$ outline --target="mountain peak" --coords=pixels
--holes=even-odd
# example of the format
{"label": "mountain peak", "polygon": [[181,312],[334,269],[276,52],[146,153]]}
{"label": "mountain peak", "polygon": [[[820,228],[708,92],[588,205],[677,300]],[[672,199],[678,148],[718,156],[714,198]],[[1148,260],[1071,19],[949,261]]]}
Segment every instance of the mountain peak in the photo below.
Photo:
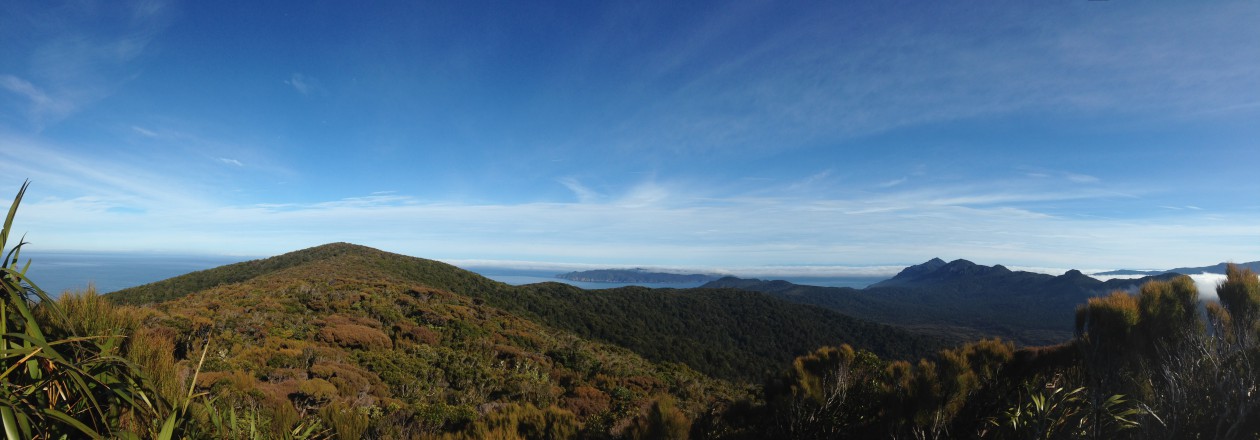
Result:
{"label": "mountain peak", "polygon": [[334,242],[290,252],[281,255],[317,254],[342,253],[350,252],[357,253],[373,253],[384,252],[377,249],[366,246],[345,242]]}
{"label": "mountain peak", "polygon": [[957,259],[950,262],[942,267],[947,268],[954,269],[969,268],[978,266],[978,265],[968,260],[962,259]]}
{"label": "mountain peak", "polygon": [[1000,275],[1006,275],[1014,273],[1002,265],[990,266],[980,265],[964,259],[957,259],[947,263],[937,257],[922,264],[908,267],[890,279],[874,284],[873,287],[884,287],[915,284],[927,282],[931,283],[983,276]]}
{"label": "mountain peak", "polygon": [[917,265],[908,266],[891,279],[894,280],[907,280],[917,278],[924,275],[932,273],[949,264],[939,258],[933,258],[924,263]]}
{"label": "mountain peak", "polygon": [[487,286],[498,283],[481,276],[445,263],[383,251],[365,246],[342,242],[334,242],[257,260],[247,261],[195,272],[156,282],[109,293],[108,297],[113,301],[124,304],[139,304],[166,301],[218,286],[243,282],[257,278],[294,270],[322,273],[327,276],[336,273],[360,274],[373,271],[377,276],[386,276],[407,282],[454,291],[466,286]]}

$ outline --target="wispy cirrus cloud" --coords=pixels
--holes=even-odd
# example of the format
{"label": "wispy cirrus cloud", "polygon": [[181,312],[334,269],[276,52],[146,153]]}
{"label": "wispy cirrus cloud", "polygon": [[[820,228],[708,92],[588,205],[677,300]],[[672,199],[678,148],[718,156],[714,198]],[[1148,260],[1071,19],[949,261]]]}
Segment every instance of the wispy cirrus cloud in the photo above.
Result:
{"label": "wispy cirrus cloud", "polygon": [[109,95],[122,84],[136,77],[132,62],[147,52],[150,42],[169,24],[169,7],[164,1],[139,0],[121,2],[105,7],[69,7],[60,9],[56,18],[44,16],[42,12],[26,12],[23,7],[10,10],[7,25],[17,26],[25,32],[24,38],[11,41],[12,64],[9,72],[0,72],[0,87],[24,98],[28,104],[20,111],[36,130],[60,120]]}
{"label": "wispy cirrus cloud", "polygon": [[321,89],[318,81],[310,76],[299,73],[293,73],[284,83],[294,88],[294,90],[303,95],[309,95]]}
{"label": "wispy cirrus cloud", "polygon": [[570,190],[575,195],[579,202],[586,203],[592,202],[597,200],[600,198],[600,194],[583,184],[575,178],[571,177],[563,177],[556,180]]}
{"label": "wispy cirrus cloud", "polygon": [[1103,7],[1092,4],[1037,5],[1025,4],[989,5],[981,11],[952,4],[909,3],[900,8],[880,8],[849,3],[812,5],[799,11],[773,26],[762,26],[762,15],[746,5],[732,5],[677,38],[686,44],[664,45],[643,58],[644,70],[634,77],[649,95],[632,97],[624,104],[640,110],[613,124],[617,146],[627,151],[663,150],[676,154],[740,154],[752,151],[781,151],[850,140],[912,126],[1032,112],[1074,116],[1095,115],[1151,121],[1192,118],[1207,108],[1254,112],[1260,89],[1251,79],[1260,74],[1260,66],[1248,61],[1260,57],[1260,48],[1240,42],[1260,39],[1260,30],[1250,24],[1260,5],[1235,1],[1227,5],[1118,5]]}
{"label": "wispy cirrus cloud", "polygon": [[908,177],[901,177],[901,178],[885,181],[878,184],[877,186],[881,188],[891,188],[902,184],[908,181]]}
{"label": "wispy cirrus cloud", "polygon": [[143,127],[137,126],[132,126],[132,131],[143,136],[150,138],[158,138],[162,136],[158,133]]}
{"label": "wispy cirrus cloud", "polygon": [[11,93],[25,99],[27,103],[27,114],[33,120],[41,120],[47,118],[58,118],[63,117],[76,109],[75,103],[69,99],[62,97],[53,97],[40,88],[28,81],[12,75],[0,75],[0,86]]}
{"label": "wispy cirrus cloud", "polygon": [[1089,175],[1081,174],[1069,173],[1065,176],[1069,181],[1077,183],[1097,183],[1101,181],[1101,179],[1097,177]]}

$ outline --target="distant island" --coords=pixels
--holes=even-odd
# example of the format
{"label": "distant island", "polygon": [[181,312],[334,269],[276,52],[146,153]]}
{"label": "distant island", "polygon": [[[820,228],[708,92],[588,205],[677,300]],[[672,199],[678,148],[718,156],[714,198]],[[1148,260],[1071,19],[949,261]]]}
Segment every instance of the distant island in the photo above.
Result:
{"label": "distant island", "polygon": [[633,269],[606,269],[570,272],[556,275],[555,277],[572,281],[604,283],[666,283],[670,284],[693,283],[702,283],[719,279],[716,275],[696,274],[681,274],[657,272],[651,272],[641,268]]}
{"label": "distant island", "polygon": [[1149,276],[1167,273],[1172,271],[1156,270],[1143,270],[1121,269],[1120,270],[1116,270],[1094,273],[1095,276]]}
{"label": "distant island", "polygon": [[[1212,266],[1192,267],[1184,267],[1167,270],[1139,270],[1123,269],[1096,273],[1097,276],[1127,276],[1138,275],[1145,276],[1167,274],[1173,273],[1178,274],[1199,274],[1203,273],[1220,274],[1226,274],[1226,267],[1229,263],[1222,262]],[[1255,261],[1244,263],[1238,263],[1237,266],[1244,269],[1249,269],[1253,271],[1260,271],[1260,261]]]}

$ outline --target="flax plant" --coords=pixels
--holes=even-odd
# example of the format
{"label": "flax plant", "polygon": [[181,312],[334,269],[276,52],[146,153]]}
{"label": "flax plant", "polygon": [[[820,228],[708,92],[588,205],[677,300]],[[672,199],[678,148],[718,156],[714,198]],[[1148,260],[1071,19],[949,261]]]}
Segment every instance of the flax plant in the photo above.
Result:
{"label": "flax plant", "polygon": [[[26,244],[22,239],[10,249],[8,243],[15,214],[29,182],[22,185],[9,210],[0,235],[0,250],[8,249],[0,269],[0,406],[0,426],[6,439],[119,438],[157,437],[154,421],[169,411],[160,409],[168,406],[144,385],[138,369],[117,354],[122,339],[117,335],[71,335],[56,339],[47,337],[37,316],[66,317],[56,303],[26,275],[31,262],[19,266],[21,248]],[[124,413],[131,415],[129,423],[122,423]],[[44,309],[37,314],[32,311],[37,308]]]}

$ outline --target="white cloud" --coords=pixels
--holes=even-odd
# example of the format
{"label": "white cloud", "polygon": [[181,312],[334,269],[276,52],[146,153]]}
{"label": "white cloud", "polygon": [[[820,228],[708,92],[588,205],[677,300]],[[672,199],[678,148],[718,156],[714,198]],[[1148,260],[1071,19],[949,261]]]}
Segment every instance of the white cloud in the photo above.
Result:
{"label": "white cloud", "polygon": [[[228,206],[207,204],[173,207],[144,196],[126,198],[117,196],[61,200],[31,200],[22,217],[40,225],[41,243],[56,249],[73,249],[87,245],[111,249],[123,245],[139,249],[273,254],[332,241],[349,241],[428,258],[548,261],[727,269],[751,276],[777,274],[784,276],[831,275],[855,272],[839,267],[881,261],[916,264],[934,256],[955,255],[1002,264],[1050,263],[1058,267],[1101,267],[1100,262],[1214,260],[1258,250],[1254,246],[1238,245],[1231,248],[1195,248],[1198,238],[1169,233],[1167,223],[1121,224],[1059,218],[1004,208],[968,208],[919,202],[889,211],[868,210],[864,215],[843,215],[866,208],[869,201],[848,200],[778,201],[768,199],[730,200],[708,205],[654,203],[672,190],[651,183],[611,202],[495,204],[430,203],[399,194],[380,194],[322,202]],[[1260,234],[1244,222],[1233,228],[1216,228],[1199,232],[1228,238]],[[109,211],[111,206],[131,206],[147,212],[142,219]],[[1156,255],[1158,249],[1176,249],[1176,256]],[[762,267],[769,264],[787,264],[777,269]]]}
{"label": "white cloud", "polygon": [[894,276],[906,266],[724,266],[702,265],[661,265],[650,263],[639,264],[613,263],[562,263],[530,261],[473,259],[446,259],[447,263],[466,268],[488,268],[518,270],[563,272],[618,268],[626,269],[635,268],[664,273],[727,275],[749,278],[835,278],[852,277],[873,278]]}
{"label": "white cloud", "polygon": [[633,186],[622,198],[617,201],[617,205],[629,208],[642,208],[661,203],[667,200],[670,196],[669,190],[663,186],[651,181],[647,181]]}
{"label": "white cloud", "polygon": [[32,81],[10,75],[0,75],[0,87],[22,96],[29,102],[24,114],[35,129],[40,130],[110,95],[121,85],[137,77],[136,73],[129,68],[130,63],[147,50],[149,43],[169,22],[164,1],[122,2],[107,8],[80,7],[59,9],[55,20],[40,16],[15,17],[9,23],[30,24],[16,29],[24,38],[12,41],[11,60],[20,63],[22,70]]}
{"label": "white cloud", "polygon": [[12,75],[0,75],[0,86],[12,93],[20,96],[29,101],[29,113],[33,119],[40,119],[46,117],[60,118],[75,110],[75,104],[66,99],[53,97],[40,88],[30,82]]}
{"label": "white cloud", "polygon": [[579,202],[585,203],[592,202],[599,199],[600,195],[595,191],[584,185],[575,178],[570,177],[558,178],[557,181],[574,193]]}
{"label": "white cloud", "polygon": [[832,174],[832,170],[827,170],[821,171],[792,183],[788,188],[789,191],[809,190],[823,185]]}
{"label": "white cloud", "polygon": [[1192,274],[1188,276],[1195,282],[1196,287],[1200,295],[1200,299],[1206,300],[1219,301],[1216,291],[1217,287],[1226,280],[1226,275],[1222,274],[1200,273],[1202,274]]}
{"label": "white cloud", "polygon": [[902,184],[908,181],[908,177],[904,177],[895,179],[883,182],[876,186],[882,188],[891,188]]}
{"label": "white cloud", "polygon": [[[711,268],[816,267],[819,273],[839,273],[842,266],[917,264],[933,257],[951,255],[991,264],[1050,267],[1177,267],[1189,262],[1260,259],[1260,227],[1245,215],[1214,214],[1211,218],[1195,210],[1173,211],[1144,219],[1114,220],[1050,215],[1038,210],[1038,203],[1112,197],[1104,191],[1063,191],[1048,180],[1041,186],[998,182],[865,193],[800,195],[786,190],[791,184],[757,185],[756,192],[727,194],[651,178],[602,196],[574,179],[556,179],[578,195],[578,202],[482,203],[427,201],[405,192],[377,192],[358,197],[299,203],[284,199],[266,203],[223,201],[212,192],[215,182],[106,156],[74,155],[49,145],[9,136],[0,151],[0,174],[31,177],[35,182],[18,220],[44,250],[141,250],[268,255],[334,241],[348,241],[422,257],[445,259],[487,259]],[[1014,188],[1011,193],[985,194],[986,188]]]}
{"label": "white cloud", "polygon": [[1076,183],[1097,183],[1101,181],[1098,177],[1087,175],[1081,174],[1069,173],[1065,176],[1068,180]]}
{"label": "white cloud", "polygon": [[159,134],[151,130],[138,126],[131,126],[133,131],[146,137],[153,138],[159,138],[160,136]]}
{"label": "white cloud", "polygon": [[225,158],[221,157],[216,160],[222,163],[238,167],[242,167],[245,165],[237,159]]}
{"label": "white cloud", "polygon": [[[1160,3],[1099,8],[1077,4],[1003,4],[974,11],[946,3],[913,5],[912,11],[895,8],[872,8],[841,2],[810,6],[803,14],[780,13],[779,27],[766,26],[757,6],[733,5],[680,32],[677,41],[643,57],[636,88],[660,94],[629,97],[625,105],[641,108],[634,119],[610,121],[613,135],[600,131],[594,137],[619,139],[619,149],[637,152],[656,150],[701,156],[766,150],[779,151],[849,140],[910,126],[1028,112],[1157,120],[1196,118],[1205,109],[1229,108],[1252,112],[1260,91],[1253,78],[1260,76],[1256,41],[1260,34],[1250,18],[1260,12],[1255,3],[1236,2],[1226,5]],[[1097,183],[1098,177],[1075,173],[1066,177],[1077,183]]]}
{"label": "white cloud", "polygon": [[311,77],[300,73],[293,73],[290,78],[284,81],[284,83],[290,85],[298,92],[304,95],[308,95],[320,89],[318,81]]}

